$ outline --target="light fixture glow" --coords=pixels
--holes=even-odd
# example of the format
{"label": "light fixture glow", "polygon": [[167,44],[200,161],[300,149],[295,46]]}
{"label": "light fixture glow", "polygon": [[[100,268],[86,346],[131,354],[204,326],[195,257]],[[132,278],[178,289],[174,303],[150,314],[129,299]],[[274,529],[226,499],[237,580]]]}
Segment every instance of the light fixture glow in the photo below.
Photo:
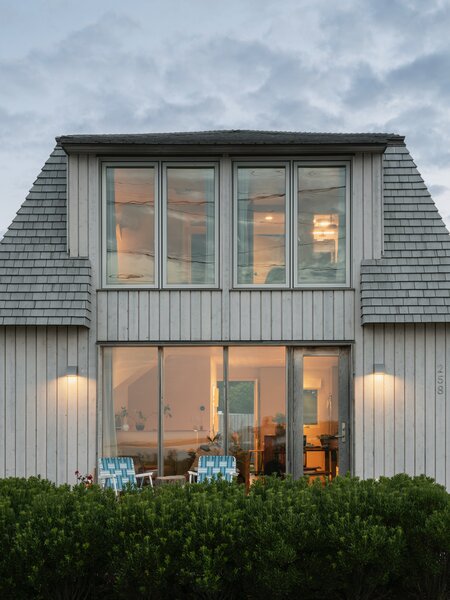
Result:
{"label": "light fixture glow", "polygon": [[273,216],[271,215],[266,215],[265,218],[266,221],[271,221],[273,220]]}

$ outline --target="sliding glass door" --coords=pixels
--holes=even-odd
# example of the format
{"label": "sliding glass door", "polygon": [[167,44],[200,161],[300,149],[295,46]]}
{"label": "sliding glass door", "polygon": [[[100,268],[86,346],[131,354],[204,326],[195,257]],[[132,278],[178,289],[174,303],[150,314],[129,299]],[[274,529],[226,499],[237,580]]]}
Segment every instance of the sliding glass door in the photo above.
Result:
{"label": "sliding glass door", "polygon": [[182,475],[196,467],[201,454],[217,455],[232,454],[236,456],[241,480],[248,485],[254,478],[263,475],[286,475],[332,478],[349,470],[349,411],[348,350],[337,348],[287,348],[283,346],[245,346],[110,347],[104,349],[103,456],[125,455],[134,457],[138,470],[157,469],[161,475]]}
{"label": "sliding glass door", "polygon": [[218,381],[223,380],[223,349],[219,347],[169,347],[163,349],[162,370],[163,390],[162,425],[161,438],[163,453],[163,466],[165,475],[184,475],[202,451],[213,453],[223,450],[223,420],[219,418]]}
{"label": "sliding glass door", "polygon": [[244,481],[248,484],[253,476],[274,474],[281,475],[286,473],[286,347],[256,346],[229,347],[228,357],[228,451],[236,456],[239,470]]}
{"label": "sliding glass door", "polygon": [[291,397],[292,423],[292,472],[295,478],[304,475],[314,477],[333,478],[340,473],[344,474],[350,469],[349,454],[349,374],[348,370],[349,354],[348,349],[334,348],[295,348],[293,352],[293,388]]}

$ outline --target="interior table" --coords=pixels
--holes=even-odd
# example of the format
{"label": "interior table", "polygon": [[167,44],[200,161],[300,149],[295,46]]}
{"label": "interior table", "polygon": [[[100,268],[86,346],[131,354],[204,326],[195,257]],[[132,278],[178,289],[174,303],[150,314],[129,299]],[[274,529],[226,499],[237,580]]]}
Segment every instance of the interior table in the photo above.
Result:
{"label": "interior table", "polygon": [[[304,470],[305,474],[313,474],[322,475],[334,478],[336,476],[337,468],[337,449],[330,448],[329,446],[312,446],[304,445]],[[309,469],[307,465],[307,457],[309,452],[324,452],[325,466],[324,471]]]}

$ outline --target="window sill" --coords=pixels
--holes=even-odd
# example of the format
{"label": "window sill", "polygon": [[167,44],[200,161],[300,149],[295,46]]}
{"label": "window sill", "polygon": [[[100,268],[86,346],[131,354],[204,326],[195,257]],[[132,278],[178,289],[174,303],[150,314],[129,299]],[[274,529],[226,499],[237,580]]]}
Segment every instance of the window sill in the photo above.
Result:
{"label": "window sill", "polygon": [[126,292],[134,291],[157,292],[193,292],[191,291],[200,292],[202,291],[207,292],[214,292],[223,291],[223,289],[218,287],[195,287],[191,286],[181,287],[165,287],[133,286],[126,286],[114,287],[106,286],[104,287],[96,288],[96,292],[113,291],[128,291]]}

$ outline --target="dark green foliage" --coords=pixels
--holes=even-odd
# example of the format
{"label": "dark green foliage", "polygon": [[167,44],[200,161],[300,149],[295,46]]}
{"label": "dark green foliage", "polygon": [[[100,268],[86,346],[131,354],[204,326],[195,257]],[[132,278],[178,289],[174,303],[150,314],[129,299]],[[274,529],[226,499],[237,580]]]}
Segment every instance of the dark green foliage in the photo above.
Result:
{"label": "dark green foliage", "polygon": [[450,501],[446,491],[428,478],[400,475],[390,479],[360,481],[355,478],[340,478],[326,486],[276,478],[257,481],[246,496],[244,486],[222,482],[185,486],[163,486],[156,490],[126,491],[117,502],[112,493],[104,492],[96,486],[59,487],[38,478],[0,480],[0,598],[24,599],[140,598],[145,599],[224,599],[299,598],[303,600],[331,598],[354,599],[446,599],[449,593]]}

